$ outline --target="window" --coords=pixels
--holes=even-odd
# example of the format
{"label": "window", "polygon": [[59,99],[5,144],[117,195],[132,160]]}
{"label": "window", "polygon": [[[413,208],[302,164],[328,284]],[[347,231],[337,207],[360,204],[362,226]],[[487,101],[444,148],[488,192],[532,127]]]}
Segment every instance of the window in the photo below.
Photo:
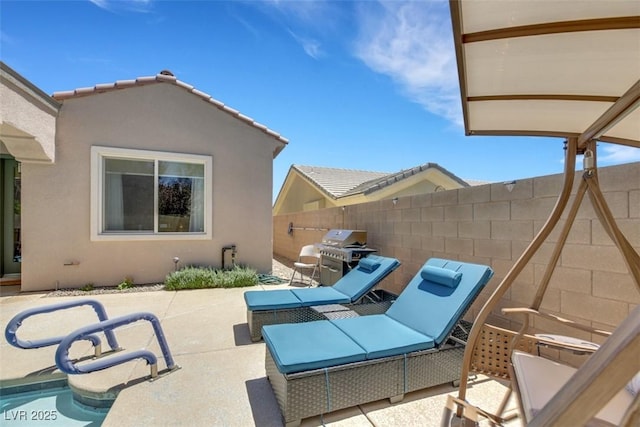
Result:
{"label": "window", "polygon": [[211,205],[211,156],[206,156],[101,147],[92,147],[92,240],[157,239],[194,239],[210,238],[211,223],[209,210]]}

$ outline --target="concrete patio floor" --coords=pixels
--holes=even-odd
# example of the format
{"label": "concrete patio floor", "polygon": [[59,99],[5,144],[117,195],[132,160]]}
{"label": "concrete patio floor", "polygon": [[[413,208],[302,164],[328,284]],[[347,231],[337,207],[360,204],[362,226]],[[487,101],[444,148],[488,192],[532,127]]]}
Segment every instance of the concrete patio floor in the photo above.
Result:
{"label": "concrete patio floor", "polygon": [[[149,370],[144,361],[136,361],[91,374],[68,376],[69,385],[99,397],[105,394],[119,394],[104,422],[103,426],[138,426],[145,425],[168,426],[282,426],[281,414],[264,370],[265,346],[263,342],[252,343],[249,337],[243,294],[248,289],[275,289],[289,286],[285,284],[238,289],[215,289],[172,292],[166,291],[96,295],[89,297],[103,303],[110,318],[143,310],[153,313],[160,319],[174,359],[181,368],[149,382]],[[458,393],[451,385],[446,385],[407,394],[402,402],[391,405],[387,399],[303,420],[302,426],[439,426],[446,396]],[[55,347],[31,350],[19,350],[1,340],[0,384],[4,387],[29,380],[41,380],[63,376],[56,368],[54,361]],[[96,322],[96,316],[92,309],[87,306],[60,312],[40,315],[25,321],[18,334],[23,340],[62,335],[81,326]],[[0,296],[0,318],[3,328],[13,316],[25,309],[69,300],[77,297],[46,297],[46,293],[9,294]],[[148,322],[137,322],[115,330],[119,344],[129,350],[146,348],[161,356],[158,344]],[[506,390],[504,385],[480,376],[469,384],[468,400],[488,410],[496,410]],[[71,357],[92,355],[89,344],[79,343],[72,346]],[[159,360],[159,370],[165,370],[164,360]]]}

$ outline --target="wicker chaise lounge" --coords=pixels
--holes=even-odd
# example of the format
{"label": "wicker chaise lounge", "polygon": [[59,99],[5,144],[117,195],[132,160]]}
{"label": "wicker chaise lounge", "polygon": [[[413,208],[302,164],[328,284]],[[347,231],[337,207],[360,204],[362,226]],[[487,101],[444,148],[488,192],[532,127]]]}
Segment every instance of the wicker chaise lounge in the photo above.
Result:
{"label": "wicker chaise lounge", "polygon": [[460,376],[466,332],[459,324],[462,317],[481,290],[493,275],[491,268],[487,266],[433,258],[426,263],[384,314],[339,319],[323,320],[299,324],[268,325],[262,329],[266,347],[266,372],[287,425],[297,425],[304,418],[389,397],[392,402],[400,401],[405,393],[457,380]]}
{"label": "wicker chaise lounge", "polygon": [[[344,304],[347,306],[360,303],[369,292],[389,274],[401,264],[397,259],[375,255],[361,259],[357,266],[350,271],[331,287],[325,287],[294,289],[284,289],[268,291],[247,291],[244,295],[247,308],[247,321],[252,341],[257,341],[261,339],[261,330],[264,325],[287,323],[297,323],[325,319],[324,311],[328,306],[328,311],[345,310]],[[361,307],[363,311],[382,313],[390,306],[391,300],[384,300]]]}

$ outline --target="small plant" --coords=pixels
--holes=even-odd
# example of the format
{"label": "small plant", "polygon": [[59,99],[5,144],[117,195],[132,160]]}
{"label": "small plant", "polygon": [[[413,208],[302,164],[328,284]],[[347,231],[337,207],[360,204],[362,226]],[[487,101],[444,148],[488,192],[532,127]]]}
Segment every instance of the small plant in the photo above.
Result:
{"label": "small plant", "polygon": [[169,274],[165,280],[165,290],[192,289],[215,288],[227,288],[253,286],[258,284],[259,279],[256,271],[251,268],[236,266],[232,269],[228,270],[216,270],[212,268],[204,267],[187,267]]}
{"label": "small plant", "polygon": [[134,283],[133,278],[129,277],[125,277],[125,278],[122,282],[117,285],[117,288],[120,290],[124,290],[129,289],[135,286]]}
{"label": "small plant", "polygon": [[87,284],[79,288],[80,290],[85,292],[89,292],[94,290],[94,284],[92,283],[87,283]]}

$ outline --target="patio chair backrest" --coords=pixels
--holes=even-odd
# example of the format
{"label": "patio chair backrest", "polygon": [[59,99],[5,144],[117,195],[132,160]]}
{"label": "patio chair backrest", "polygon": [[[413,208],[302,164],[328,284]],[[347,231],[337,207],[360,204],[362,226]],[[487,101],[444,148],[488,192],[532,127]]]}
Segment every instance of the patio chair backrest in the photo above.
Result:
{"label": "patio chair backrest", "polygon": [[315,258],[312,262],[316,263],[319,261],[320,255],[318,248],[314,245],[306,245],[302,247],[298,257],[298,261],[303,262],[310,262],[311,260],[308,258]]}
{"label": "patio chair backrest", "polygon": [[337,281],[333,286],[334,289],[346,295],[354,302],[358,300],[368,292],[385,277],[399,266],[400,262],[397,259],[375,255],[371,255],[362,259],[358,265]]}
{"label": "patio chair backrest", "polygon": [[[437,346],[441,345],[447,338],[453,329],[480,291],[493,275],[492,269],[487,266],[442,259],[432,258],[425,264],[405,288],[391,307],[387,310],[386,315],[411,328],[433,338]],[[442,268],[448,270],[461,273],[459,279],[445,281],[443,276],[439,277],[431,276],[430,267]],[[428,278],[433,277],[434,281],[424,279],[423,275]]]}

